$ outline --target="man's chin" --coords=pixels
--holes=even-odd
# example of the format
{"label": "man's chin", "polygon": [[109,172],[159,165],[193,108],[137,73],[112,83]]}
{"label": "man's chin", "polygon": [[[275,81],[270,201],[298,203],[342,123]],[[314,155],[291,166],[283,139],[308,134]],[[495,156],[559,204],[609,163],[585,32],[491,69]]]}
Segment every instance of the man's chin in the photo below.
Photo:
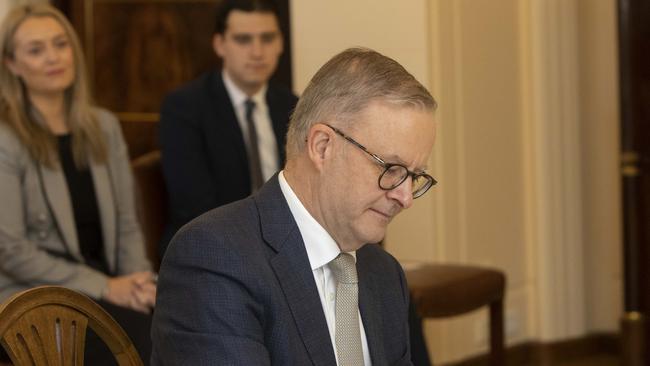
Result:
{"label": "man's chin", "polygon": [[270,77],[271,76],[266,73],[253,73],[247,77],[245,82],[249,85],[251,86],[260,87],[267,83]]}
{"label": "man's chin", "polygon": [[365,243],[376,244],[374,243],[379,243],[383,242],[384,238],[385,238],[386,232],[385,228],[381,229],[378,229],[368,235],[367,236],[367,240],[366,238]]}

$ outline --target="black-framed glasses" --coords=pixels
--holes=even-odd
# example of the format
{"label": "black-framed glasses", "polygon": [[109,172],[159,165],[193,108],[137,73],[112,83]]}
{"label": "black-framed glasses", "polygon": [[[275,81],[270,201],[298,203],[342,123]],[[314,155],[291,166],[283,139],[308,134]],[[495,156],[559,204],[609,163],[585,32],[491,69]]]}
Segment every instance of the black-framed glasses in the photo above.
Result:
{"label": "black-framed glasses", "polygon": [[390,190],[394,189],[400,185],[410,176],[412,180],[412,194],[414,199],[418,198],[428,191],[437,181],[431,176],[423,172],[419,173],[410,171],[407,167],[401,164],[388,163],[377,155],[371,152],[365,147],[352,138],[348,136],[340,130],[328,124],[323,123],[336,133],[373,158],[374,161],[384,168],[378,179],[378,185],[383,190]]}

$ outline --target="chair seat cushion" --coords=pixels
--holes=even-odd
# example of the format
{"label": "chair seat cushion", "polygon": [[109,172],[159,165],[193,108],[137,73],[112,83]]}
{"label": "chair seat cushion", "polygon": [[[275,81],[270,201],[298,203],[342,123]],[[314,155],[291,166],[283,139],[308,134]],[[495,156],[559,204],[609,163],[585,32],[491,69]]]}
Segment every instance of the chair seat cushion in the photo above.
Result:
{"label": "chair seat cushion", "polygon": [[474,310],[503,298],[506,279],[504,274],[498,270],[481,267],[464,265],[436,264],[416,263],[418,264],[403,264],[412,298],[421,317],[444,317],[458,315]]}

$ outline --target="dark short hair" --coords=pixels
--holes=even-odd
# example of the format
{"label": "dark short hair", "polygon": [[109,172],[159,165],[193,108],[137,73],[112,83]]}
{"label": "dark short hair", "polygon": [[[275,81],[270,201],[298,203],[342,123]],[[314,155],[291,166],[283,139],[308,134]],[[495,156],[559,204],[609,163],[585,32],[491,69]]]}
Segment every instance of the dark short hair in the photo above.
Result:
{"label": "dark short hair", "polygon": [[215,26],[215,34],[222,34],[225,32],[227,25],[227,20],[229,15],[233,10],[237,10],[245,12],[266,12],[274,14],[279,24],[279,14],[278,9],[274,1],[270,0],[222,0],[219,4],[217,8]]}

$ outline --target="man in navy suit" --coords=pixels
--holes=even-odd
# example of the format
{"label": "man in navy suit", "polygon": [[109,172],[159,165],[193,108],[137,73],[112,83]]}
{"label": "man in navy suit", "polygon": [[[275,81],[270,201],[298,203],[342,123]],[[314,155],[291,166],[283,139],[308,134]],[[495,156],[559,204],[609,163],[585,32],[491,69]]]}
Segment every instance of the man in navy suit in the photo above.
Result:
{"label": "man in navy suit", "polygon": [[299,101],[290,123],[286,146],[287,160],[283,170],[250,197],[210,211],[182,228],[171,243],[161,267],[152,331],[152,365],[412,365],[409,343],[408,311],[409,299],[404,273],[396,260],[375,243],[381,241],[391,220],[436,183],[425,171],[435,137],[433,114],[435,102],[427,90],[397,62],[372,50],[349,49],[332,58],[315,75]]}
{"label": "man in navy suit", "polygon": [[288,89],[269,83],[283,49],[283,41],[276,8],[271,0],[223,0],[218,8],[213,45],[214,52],[223,60],[223,69],[206,73],[167,96],[161,108],[160,139],[163,172],[169,199],[168,223],[159,246],[161,258],[170,239],[181,226],[208,210],[246,197],[280,169],[285,159],[283,149],[289,116],[298,99]]}

